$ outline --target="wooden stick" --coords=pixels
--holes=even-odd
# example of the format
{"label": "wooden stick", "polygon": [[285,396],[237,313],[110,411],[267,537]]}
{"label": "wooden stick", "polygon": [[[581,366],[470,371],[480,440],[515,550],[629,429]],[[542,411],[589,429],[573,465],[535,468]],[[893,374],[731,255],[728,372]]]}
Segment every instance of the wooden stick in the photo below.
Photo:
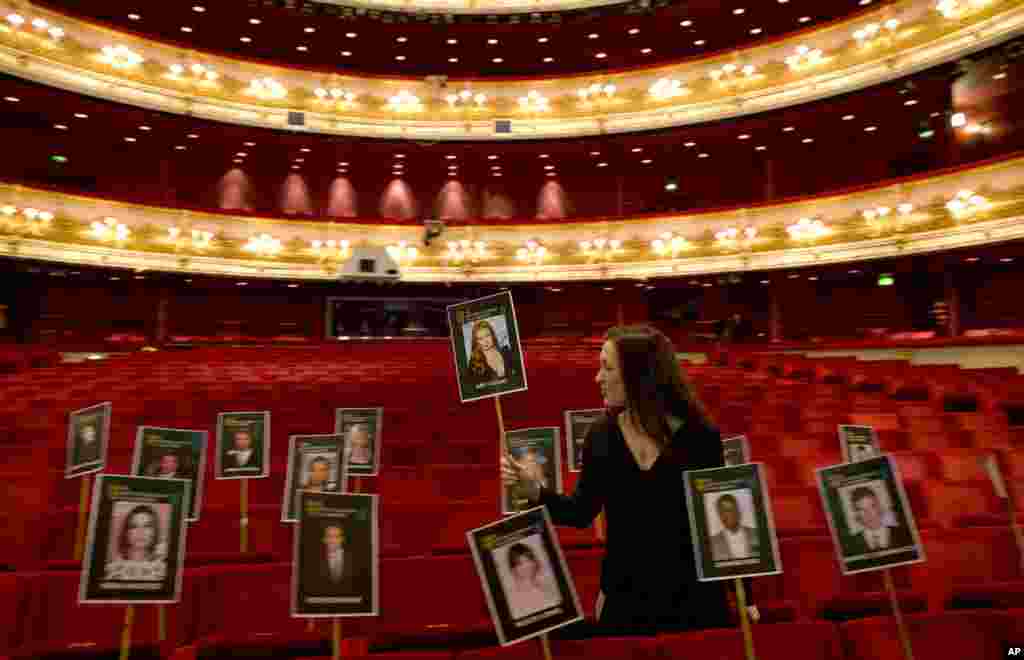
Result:
{"label": "wooden stick", "polygon": [[74,550],[74,560],[81,561],[83,557],[86,537],[87,519],[89,504],[89,493],[90,489],[91,475],[84,475],[81,479],[79,511]]}
{"label": "wooden stick", "polygon": [[547,633],[540,635],[540,640],[543,653],[545,660],[552,660],[552,656],[549,639]]}
{"label": "wooden stick", "polygon": [[506,455],[505,439],[505,428],[501,403],[501,399],[500,395],[494,398],[495,406],[499,428],[500,446],[500,456],[503,457]]}
{"label": "wooden stick", "polygon": [[333,640],[332,647],[332,660],[340,660],[341,655],[340,651],[341,647],[341,618],[334,618],[332,621],[333,634],[332,635]]}
{"label": "wooden stick", "polygon": [[737,608],[739,613],[744,644],[745,654],[747,660],[756,660],[756,655],[753,643],[752,633],[747,609],[745,589],[743,583],[742,578],[735,578],[735,585],[737,600]]}
{"label": "wooden stick", "polygon": [[166,614],[164,605],[157,605],[157,617],[158,641],[163,642],[166,640]]}
{"label": "wooden stick", "polygon": [[883,576],[886,588],[890,598],[897,625],[899,635],[906,660],[914,660],[913,652],[911,642],[903,619],[890,569],[883,569]]}
{"label": "wooden stick", "polygon": [[246,553],[248,550],[248,479],[240,479],[240,552]]}
{"label": "wooden stick", "polygon": [[1007,504],[1011,530],[1015,539],[1019,554],[1021,569],[1024,570],[1024,534],[1017,520],[1017,509],[1014,497],[1015,492],[1009,492],[1007,495]]}
{"label": "wooden stick", "polygon": [[127,660],[130,654],[131,641],[132,637],[132,629],[134,617],[134,606],[128,605],[126,608],[121,641],[120,656],[120,660]]}
{"label": "wooden stick", "polygon": [[606,537],[606,529],[604,512],[603,509],[598,514],[595,520],[595,532],[596,536],[599,541],[605,541]]}

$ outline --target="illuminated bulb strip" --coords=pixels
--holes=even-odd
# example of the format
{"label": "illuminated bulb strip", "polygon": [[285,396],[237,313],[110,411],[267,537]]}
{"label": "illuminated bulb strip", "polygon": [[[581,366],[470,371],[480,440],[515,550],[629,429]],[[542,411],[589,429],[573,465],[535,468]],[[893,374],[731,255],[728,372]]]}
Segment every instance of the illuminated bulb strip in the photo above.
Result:
{"label": "illuminated bulb strip", "polygon": [[417,248],[411,246],[405,241],[401,241],[396,245],[391,245],[386,247],[387,253],[400,265],[405,265],[411,263],[417,259],[419,255]]}
{"label": "illuminated bulb strip", "polygon": [[649,87],[648,92],[655,100],[662,101],[690,94],[690,90],[682,85],[682,82],[675,79],[663,78],[658,80]]}
{"label": "illuminated bulb strip", "polygon": [[187,66],[179,63],[174,63],[168,69],[168,73],[163,77],[180,82],[190,82],[205,86],[211,86],[220,78],[219,74],[211,67],[198,63],[193,63]]}
{"label": "illuminated bulb strip", "polygon": [[51,24],[45,19],[38,17],[28,22],[25,17],[17,13],[10,13],[5,18],[7,23],[14,29],[20,29],[27,24],[31,28],[45,38],[49,38],[55,41],[59,40],[65,36],[65,32],[61,27]]}
{"label": "illuminated bulb strip", "polygon": [[310,250],[314,255],[323,260],[330,259],[344,259],[349,257],[351,253],[350,248],[351,244],[349,240],[341,240],[329,239],[325,241],[319,240],[312,240],[310,244]]}
{"label": "illuminated bulb strip", "polygon": [[357,98],[354,92],[338,88],[324,88],[320,87],[315,89],[313,93],[318,102],[340,102],[351,103]]}
{"label": "illuminated bulb strip", "polygon": [[754,65],[748,64],[741,67],[732,63],[724,65],[721,69],[712,70],[708,76],[717,83],[725,85],[735,84],[743,82],[762,78],[763,76],[757,73],[757,69]]}
{"label": "illuminated bulb strip", "polygon": [[855,31],[853,37],[859,44],[864,45],[871,42],[882,35],[889,36],[882,32],[883,28],[888,33],[893,33],[900,27],[901,23],[898,19],[893,18],[886,21],[881,26],[877,23],[868,23],[865,27]]}
{"label": "illuminated bulb strip", "polygon": [[136,67],[142,64],[145,60],[142,56],[129,49],[126,46],[121,45],[117,46],[104,46],[98,56],[98,60],[117,69],[123,69]]}
{"label": "illuminated bulb strip", "polygon": [[658,239],[651,241],[651,249],[659,256],[669,256],[674,258],[680,253],[693,247],[684,237],[675,235],[670,232],[664,232]]}
{"label": "illuminated bulb strip", "polygon": [[945,204],[947,209],[955,219],[960,219],[974,215],[976,213],[984,211],[991,207],[991,203],[987,198],[969,190],[961,190],[949,201]]}
{"label": "illuminated bulb strip", "polygon": [[734,227],[731,227],[715,233],[716,241],[724,248],[734,248],[740,246],[748,246],[757,237],[757,229],[753,227],[747,227],[742,230]]}
{"label": "illuminated bulb strip", "polygon": [[285,97],[288,93],[287,89],[280,83],[273,79],[268,77],[251,80],[249,86],[244,93],[250,96],[254,96],[261,99],[280,99]]}
{"label": "illuminated bulb strip", "polygon": [[609,259],[624,253],[621,240],[615,239],[596,238],[598,239],[581,241],[579,244],[580,251],[587,257],[593,259],[597,258],[602,259]]}
{"label": "illuminated bulb strip", "polygon": [[488,247],[487,243],[482,241],[476,241],[474,242],[464,239],[458,242],[452,241],[447,242],[447,251],[444,256],[446,260],[457,263],[470,262],[474,263],[489,258]]}
{"label": "illuminated bulb strip", "polygon": [[283,247],[281,241],[266,233],[251,237],[242,249],[264,257],[273,256],[279,253]]}
{"label": "illuminated bulb strip", "polygon": [[197,229],[192,229],[188,235],[183,235],[182,230],[177,227],[168,227],[168,241],[179,247],[189,247],[200,250],[207,249],[212,246],[214,233]]}
{"label": "illuminated bulb strip", "polygon": [[821,49],[812,49],[805,45],[800,45],[797,49],[795,54],[785,58],[785,62],[788,67],[794,71],[819,65],[827,61],[829,58],[825,58]]}
{"label": "illuminated bulb strip", "polygon": [[474,95],[472,91],[464,88],[459,94],[452,93],[447,95],[445,99],[451,109],[458,107],[469,107],[474,103],[476,108],[484,108],[489,97],[482,93],[477,93]]}
{"label": "illuminated bulb strip", "polygon": [[397,112],[413,112],[422,110],[423,108],[419,97],[410,93],[408,90],[401,90],[398,94],[391,96],[388,101],[388,108]]}
{"label": "illuminated bulb strip", "polygon": [[582,102],[595,101],[604,98],[612,98],[615,94],[618,88],[613,84],[606,84],[594,83],[587,87],[581,88],[576,92]]}
{"label": "illuminated bulb strip", "polygon": [[828,235],[832,231],[821,220],[806,218],[801,218],[797,223],[787,226],[787,231],[791,239],[801,241],[818,239]]}
{"label": "illuminated bulb strip", "polygon": [[936,9],[946,18],[951,19],[959,18],[967,14],[981,9],[987,5],[991,4],[991,0],[939,0],[936,5]]}

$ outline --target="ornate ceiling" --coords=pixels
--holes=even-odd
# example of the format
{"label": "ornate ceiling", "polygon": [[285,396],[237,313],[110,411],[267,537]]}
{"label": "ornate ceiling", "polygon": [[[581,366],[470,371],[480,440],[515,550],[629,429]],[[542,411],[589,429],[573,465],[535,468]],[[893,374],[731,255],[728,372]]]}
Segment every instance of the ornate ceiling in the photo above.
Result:
{"label": "ornate ceiling", "polygon": [[[489,6],[530,7],[531,14],[455,16],[417,12],[417,1],[429,5],[431,0],[362,0],[364,5],[390,5],[404,12],[383,12],[341,7],[341,3],[166,0],[156,3],[140,3],[136,0],[106,0],[99,2],[49,0],[35,4],[177,47],[266,63],[347,75],[427,76],[443,74],[452,78],[543,77],[657,65],[727,52],[814,29],[892,4],[890,0],[734,0],[724,3],[712,0],[615,3],[599,0],[441,0],[433,5],[462,5],[484,13]],[[561,2],[563,9],[608,3],[599,9],[556,11]]]}
{"label": "ornate ceiling", "polygon": [[846,22],[731,53],[679,64],[560,79],[473,80],[423,81],[361,77],[277,68],[168,46],[39,10],[0,30],[0,69],[55,86],[150,108],[242,124],[282,128],[301,111],[301,132],[429,140],[531,139],[629,132],[719,120],[800,103],[881,83],[1001,42],[1024,31],[1024,4],[1002,1],[964,0],[962,11],[937,12],[933,0],[901,0]]}

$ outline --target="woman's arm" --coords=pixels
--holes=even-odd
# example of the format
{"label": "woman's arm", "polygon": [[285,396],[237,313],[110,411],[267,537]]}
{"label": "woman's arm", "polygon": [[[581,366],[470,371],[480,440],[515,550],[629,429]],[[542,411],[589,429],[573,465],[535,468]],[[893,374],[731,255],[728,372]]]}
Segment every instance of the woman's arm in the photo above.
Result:
{"label": "woman's arm", "polygon": [[[605,432],[595,427],[587,436],[583,449],[583,467],[574,491],[571,495],[558,494],[547,488],[542,488],[540,492],[539,503],[547,507],[553,522],[557,525],[585,528],[590,526],[594,519],[604,506],[605,486],[603,472],[605,468],[606,442]],[[595,451],[595,446],[600,448]]]}

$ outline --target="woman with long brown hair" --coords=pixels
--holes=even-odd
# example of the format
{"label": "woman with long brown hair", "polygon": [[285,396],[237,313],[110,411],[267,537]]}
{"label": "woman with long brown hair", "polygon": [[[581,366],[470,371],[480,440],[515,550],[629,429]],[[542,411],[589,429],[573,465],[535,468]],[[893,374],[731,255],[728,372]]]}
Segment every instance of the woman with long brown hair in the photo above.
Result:
{"label": "woman with long brown hair", "polygon": [[475,322],[472,327],[470,356],[469,363],[469,373],[473,381],[477,383],[483,383],[507,379],[513,375],[515,361],[511,353],[500,345],[494,328],[488,320],[482,319]]}
{"label": "woman with long brown hair", "polygon": [[600,385],[607,413],[590,428],[583,449],[583,469],[573,494],[565,496],[540,486],[520,464],[506,456],[501,463],[504,483],[525,487],[533,502],[546,506],[555,524],[587,528],[603,508],[608,522],[597,615],[599,627],[608,634],[639,634],[734,626],[725,589],[720,582],[698,582],[682,479],[682,471],[723,466],[724,460],[720,435],[681,373],[672,344],[659,330],[646,326],[612,327],[602,348],[596,382]]}

